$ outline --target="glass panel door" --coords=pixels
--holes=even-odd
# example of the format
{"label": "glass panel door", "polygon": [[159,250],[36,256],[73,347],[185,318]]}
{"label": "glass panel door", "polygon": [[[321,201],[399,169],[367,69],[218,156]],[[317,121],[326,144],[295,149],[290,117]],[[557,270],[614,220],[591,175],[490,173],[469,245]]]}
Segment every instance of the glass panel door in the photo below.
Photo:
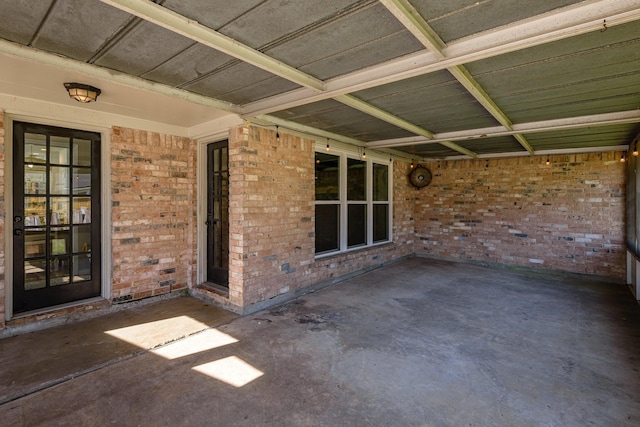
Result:
{"label": "glass panel door", "polygon": [[228,223],[229,193],[228,148],[228,142],[224,141],[207,145],[208,160],[207,211],[207,281],[228,288],[229,248],[229,233]]}
{"label": "glass panel door", "polygon": [[100,134],[25,123],[15,121],[13,142],[14,188],[13,242],[14,292],[14,312],[19,313],[89,298],[100,295],[100,192]]}

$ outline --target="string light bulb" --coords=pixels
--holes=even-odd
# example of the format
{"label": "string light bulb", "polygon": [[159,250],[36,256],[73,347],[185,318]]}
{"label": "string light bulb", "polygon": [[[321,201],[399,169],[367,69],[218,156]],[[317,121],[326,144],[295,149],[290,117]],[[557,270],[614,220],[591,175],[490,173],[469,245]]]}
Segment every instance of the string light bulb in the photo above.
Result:
{"label": "string light bulb", "polygon": [[330,150],[330,148],[329,139],[327,139],[326,150],[328,153]]}
{"label": "string light bulb", "polygon": [[625,162],[626,158],[625,160],[625,155],[623,152],[621,155],[620,162]]}
{"label": "string light bulb", "polygon": [[412,159],[411,161],[410,168],[413,169],[414,167],[414,160]]}
{"label": "string light bulb", "polygon": [[550,158],[551,157],[547,156],[546,163],[546,165],[550,165]]}
{"label": "string light bulb", "polygon": [[633,154],[633,156],[637,157],[639,154],[638,149],[639,148],[635,147],[632,154]]}
{"label": "string light bulb", "polygon": [[366,157],[366,149],[363,149],[362,158],[365,159]]}
{"label": "string light bulb", "polygon": [[278,142],[280,142],[280,138],[279,127],[280,126],[276,125],[276,138]]}

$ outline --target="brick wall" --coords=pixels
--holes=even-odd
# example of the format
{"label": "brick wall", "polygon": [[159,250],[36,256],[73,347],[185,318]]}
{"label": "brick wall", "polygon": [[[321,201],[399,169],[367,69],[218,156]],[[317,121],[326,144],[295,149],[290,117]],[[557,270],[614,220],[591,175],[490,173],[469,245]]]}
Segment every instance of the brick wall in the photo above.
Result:
{"label": "brick wall", "polygon": [[235,305],[244,306],[284,294],[361,269],[374,266],[413,252],[413,219],[411,213],[415,201],[402,171],[407,165],[394,169],[395,188],[394,213],[395,217],[394,226],[395,243],[314,260],[314,173],[314,140],[297,137],[281,131],[281,139],[277,142],[275,131],[256,127],[238,127],[232,130],[229,141],[230,179],[230,302]]}
{"label": "brick wall", "polygon": [[313,141],[283,133],[280,142],[276,141],[275,132],[255,127],[238,127],[233,129],[229,143],[230,179],[230,297],[231,303],[243,305],[262,300],[309,285],[309,264],[313,262],[313,230],[314,164]]}
{"label": "brick wall", "polygon": [[5,219],[6,215],[5,200],[4,170],[5,164],[5,141],[4,118],[4,111],[0,109],[0,329],[3,329],[5,325],[5,256]]}
{"label": "brick wall", "polygon": [[416,204],[416,252],[431,255],[468,259],[613,277],[621,280],[625,278],[624,214],[624,164],[619,161],[620,153],[604,153],[550,156],[551,164],[546,166],[546,156],[482,160],[445,161],[428,164],[434,176],[432,183],[418,192]]}
{"label": "brick wall", "polygon": [[186,288],[195,283],[196,255],[195,223],[196,215],[196,144],[189,139],[150,132],[114,127],[111,134],[112,240],[113,249],[112,256],[113,301],[119,302],[157,295]]}

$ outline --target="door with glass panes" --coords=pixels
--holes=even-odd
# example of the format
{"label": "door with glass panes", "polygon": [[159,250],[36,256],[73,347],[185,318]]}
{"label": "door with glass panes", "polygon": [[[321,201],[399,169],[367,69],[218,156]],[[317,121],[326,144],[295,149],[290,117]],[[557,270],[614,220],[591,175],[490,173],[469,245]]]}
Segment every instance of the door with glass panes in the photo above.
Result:
{"label": "door with glass panes", "polygon": [[20,313],[99,296],[101,291],[100,272],[100,134],[96,133],[20,122],[13,123],[13,312]]}
{"label": "door with glass panes", "polygon": [[227,288],[228,284],[229,264],[229,219],[228,215],[229,205],[229,180],[228,157],[228,141],[207,144],[207,218],[206,222],[207,230],[207,281],[214,284]]}

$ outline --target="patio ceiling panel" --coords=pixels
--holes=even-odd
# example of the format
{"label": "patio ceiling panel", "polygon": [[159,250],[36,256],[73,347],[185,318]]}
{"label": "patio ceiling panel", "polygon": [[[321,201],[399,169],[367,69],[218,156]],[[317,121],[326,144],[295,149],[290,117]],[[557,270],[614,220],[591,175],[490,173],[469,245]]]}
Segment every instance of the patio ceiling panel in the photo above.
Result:
{"label": "patio ceiling panel", "polygon": [[267,53],[282,61],[324,80],[374,65],[421,50],[422,46],[383,6],[377,2],[366,2],[367,7],[361,7],[351,13],[342,15],[337,19],[313,27],[291,39],[266,50]]}
{"label": "patio ceiling panel", "polygon": [[433,132],[438,132],[494,126],[498,124],[496,120],[470,95],[468,91],[445,70],[434,73],[358,92],[355,95],[367,102],[416,124]]}
{"label": "patio ceiling panel", "polygon": [[181,85],[182,88],[201,94],[237,104],[241,104],[286,91],[292,90],[300,86],[287,80],[276,76],[266,71],[240,61],[233,61],[202,77]]}
{"label": "patio ceiling panel", "polygon": [[618,146],[620,141],[627,141],[634,138],[640,130],[639,124],[624,124],[618,125],[595,127],[526,135],[537,151],[546,150],[554,150],[559,148],[568,149],[595,147]]}
{"label": "patio ceiling panel", "polygon": [[[538,150],[565,150],[580,144],[598,143],[574,132],[554,132],[555,119],[568,118],[582,127],[580,116],[609,113],[626,121],[625,129],[634,129],[636,118],[624,115],[640,109],[640,3],[636,0],[550,0],[543,2],[509,0],[329,0],[318,2],[271,0],[188,0],[56,0],[36,2],[0,0],[0,53],[38,60],[101,78],[114,70],[140,79],[113,73],[115,81],[208,105],[227,105],[224,110],[240,112],[244,117],[296,122],[312,133],[341,133],[345,140],[380,148],[393,146],[408,153],[437,158],[531,152]],[[599,126],[600,149],[629,144],[634,136],[611,130],[616,126]],[[537,122],[546,133],[526,134],[527,125]],[[70,60],[54,60],[31,47]],[[554,145],[539,144],[550,136],[557,136]],[[90,63],[97,65],[95,73],[87,72]],[[457,135],[457,147],[446,137]],[[386,142],[405,138],[399,144]],[[430,142],[436,132],[437,143]]]}
{"label": "patio ceiling panel", "polygon": [[310,126],[364,141],[413,136],[414,134],[403,129],[390,125],[383,121],[333,100],[327,100],[303,106],[272,114],[273,116]]}
{"label": "patio ceiling panel", "polygon": [[119,39],[117,43],[104,52],[95,62],[95,64],[129,74],[139,76],[155,68],[194,45],[194,41],[151,23],[142,21]]}
{"label": "patio ceiling panel", "polygon": [[13,41],[82,61],[88,61],[102,46],[111,37],[123,26],[132,19],[130,15],[101,3],[94,3],[81,0],[32,1],[18,1],[2,0],[0,4],[0,36]]}
{"label": "patio ceiling panel", "polygon": [[470,141],[457,141],[456,143],[461,146],[482,155],[504,153],[517,153],[519,152],[526,153],[526,152],[518,141],[514,137],[508,136],[501,137],[494,137],[477,139]]}
{"label": "patio ceiling panel", "polygon": [[487,1],[463,0],[442,1],[438,0],[410,0],[412,4],[420,14],[435,31],[445,43],[521,20],[579,2],[581,0],[512,1],[504,0]]}
{"label": "patio ceiling panel", "polygon": [[431,159],[445,159],[451,157],[455,157],[460,155],[460,153],[439,144],[427,144],[411,147],[407,147],[403,150],[407,156],[415,159],[414,162],[416,163],[422,160]]}
{"label": "patio ceiling panel", "polygon": [[25,45],[28,45],[36,33],[42,22],[46,17],[53,0],[47,1],[30,2],[7,0],[0,0],[0,10],[3,10],[0,14],[0,22],[1,36],[6,39],[12,41]]}
{"label": "patio ceiling panel", "polygon": [[495,100],[515,122],[526,122],[626,110],[636,108],[640,105],[640,22],[634,22],[575,39],[569,39],[474,63],[468,64],[469,69],[483,86],[493,95]]}
{"label": "patio ceiling panel", "polygon": [[232,57],[207,46],[196,43],[158,66],[142,74],[141,77],[154,81],[160,82],[171,86],[180,87],[185,86],[198,80],[203,79],[214,73],[218,70],[238,61]]}

